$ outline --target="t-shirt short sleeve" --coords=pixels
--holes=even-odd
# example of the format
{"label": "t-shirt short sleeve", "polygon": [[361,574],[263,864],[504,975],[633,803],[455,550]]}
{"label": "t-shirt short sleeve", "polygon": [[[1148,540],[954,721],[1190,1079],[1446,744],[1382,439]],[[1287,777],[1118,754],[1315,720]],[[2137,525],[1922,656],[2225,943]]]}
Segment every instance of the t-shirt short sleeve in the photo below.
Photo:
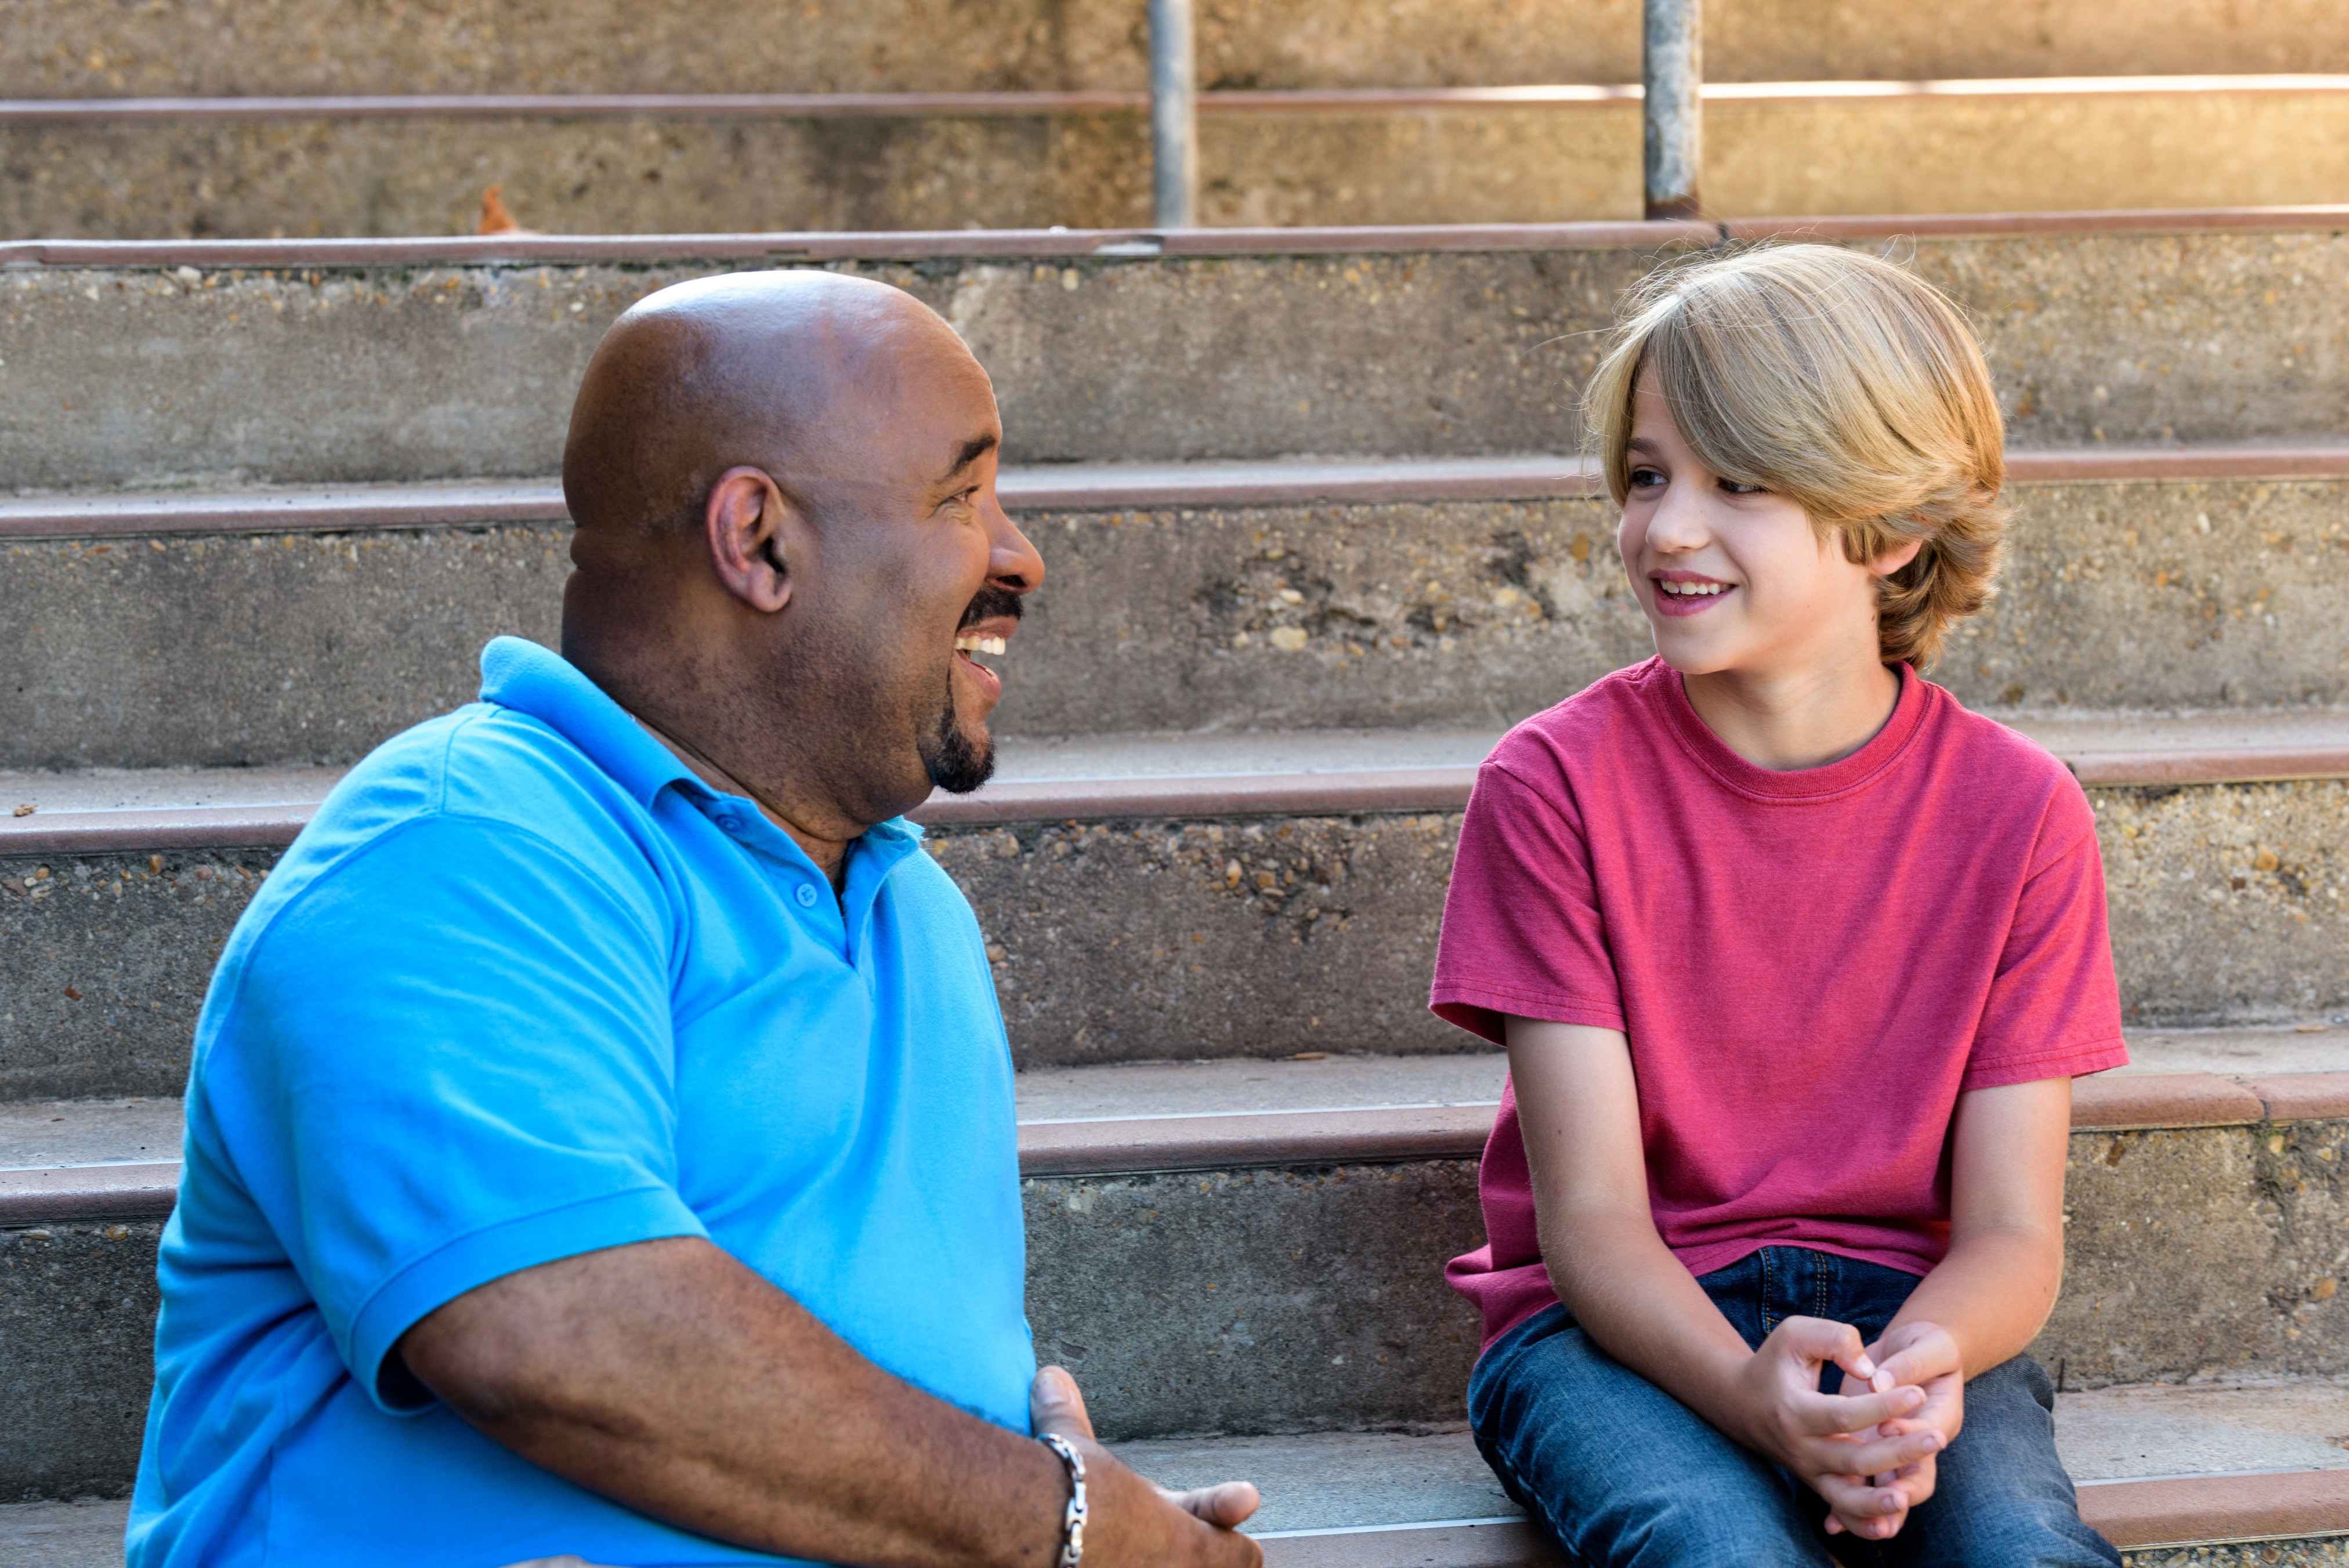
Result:
{"label": "t-shirt short sleeve", "polygon": [[649,865],[626,851],[582,855],[512,822],[438,814],[410,821],[377,837],[300,892],[258,937],[197,1079],[227,1162],[283,1242],[349,1369],[386,1410],[423,1408],[431,1398],[387,1358],[401,1334],[440,1305],[494,1278],[570,1255],[644,1240],[705,1233],[678,1192],[669,988],[673,913]]}
{"label": "t-shirt short sleeve", "polygon": [[2065,776],[2051,793],[2037,847],[2024,878],[2001,951],[1961,1088],[1967,1090],[2102,1071],[2127,1064],[2116,974],[2112,964],[2104,881],[2092,810],[2076,782]]}
{"label": "t-shirt short sleeve", "polygon": [[1481,769],[1465,814],[1444,908],[1430,1005],[1438,1016],[1495,1044],[1505,1044],[1502,1019],[1507,1015],[1622,1030],[1626,1016],[1595,889],[1588,850],[1568,799],[1547,799],[1503,766],[1489,761]]}

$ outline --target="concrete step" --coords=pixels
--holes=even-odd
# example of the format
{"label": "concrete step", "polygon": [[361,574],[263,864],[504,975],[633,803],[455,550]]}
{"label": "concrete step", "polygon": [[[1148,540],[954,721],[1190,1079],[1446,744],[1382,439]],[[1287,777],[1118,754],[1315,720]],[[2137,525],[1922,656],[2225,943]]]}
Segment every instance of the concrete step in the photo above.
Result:
{"label": "concrete step", "polygon": [[[1573,399],[1621,290],[1674,243],[1713,243],[1720,231],[1699,223],[1421,229],[676,236],[620,239],[0,243],[0,364],[16,416],[0,431],[0,490],[263,481],[294,484],[542,475],[554,470],[577,377],[603,327],[618,310],[667,282],[740,265],[848,265],[914,291],[953,320],[996,380],[1012,461],[1241,459],[1299,452],[1435,457],[1574,448]],[[2018,446],[2336,443],[2344,435],[2332,343],[2349,321],[2349,253],[2333,238],[2342,210],[1760,220],[1728,225],[1733,235],[1808,234],[1876,247],[1913,239],[1913,267],[1951,291],[1982,325]]]}
{"label": "concrete step", "polygon": [[[2254,1384],[2142,1387],[2063,1395],[2056,1411],[2058,1446],[2080,1487],[2084,1517],[2126,1551],[2125,1564],[2189,1560],[2196,1563],[2337,1563],[2349,1512],[2342,1452],[2307,1433],[2349,1424],[2349,1394],[2338,1379],[2275,1379]],[[1132,1442],[1119,1455],[1161,1484],[1181,1488],[1242,1477],[1255,1480],[1266,1501],[1246,1531],[1263,1543],[1268,1568],[1491,1568],[1562,1563],[1494,1480],[1464,1430],[1416,1434],[1319,1434],[1281,1438]],[[0,1546],[17,1568],[119,1568],[128,1502],[94,1500],[0,1506]],[[2178,1467],[2159,1480],[2140,1479],[2147,1464]]]}
{"label": "concrete step", "polygon": [[[972,898],[990,941],[1016,1057],[1027,1068],[1159,1058],[1278,1057],[1306,1047],[1380,1054],[1457,1051],[1466,1040],[1423,1008],[1452,848],[1487,730],[1144,736],[1005,744],[1001,777],[975,796],[925,805],[930,848]],[[2070,760],[2097,807],[2124,1006],[2135,1026],[2312,1023],[2349,1010],[2349,966],[2340,937],[2341,845],[2349,841],[2349,724],[2333,709],[2170,715],[2002,714]],[[247,900],[338,773],[329,769],[1,775],[0,818],[0,932],[25,957],[0,975],[0,1098],[176,1093],[212,962]]]}
{"label": "concrete step", "polygon": [[[1006,473],[1003,492],[1044,550],[1051,573],[1017,643],[998,733],[1034,738],[1129,731],[1506,726],[1651,649],[1647,624],[1621,584],[1609,506],[1568,457],[1033,466]],[[568,536],[559,491],[546,481],[52,494],[0,498],[0,598],[18,605],[16,678],[0,689],[0,769],[347,764],[390,733],[472,696],[480,645],[499,632],[555,640]],[[2002,595],[1954,641],[1936,676],[1975,707],[2202,708],[2349,703],[2341,605],[2349,598],[2349,446],[2045,450],[2018,453],[2011,497],[2021,513]]]}
{"label": "concrete step", "polygon": [[[1118,1439],[1420,1427],[1456,1420],[1477,1334],[1472,1314],[1442,1284],[1442,1262],[1479,1242],[1474,1177],[1501,1069],[1491,1056],[1406,1063],[1360,1058],[1174,1065],[1022,1075],[1020,1134],[1030,1251],[1030,1315],[1040,1351],[1079,1372],[1104,1432]],[[2125,1382],[2349,1374],[2349,1320],[2337,1302],[2349,1073],[2304,1071],[2304,1036],[2139,1041],[2150,1067],[2221,1053],[2246,1077],[2156,1071],[2084,1082],[2077,1094],[2071,1162],[2067,1292],[2034,1351],[2074,1390]],[[147,1388],[153,1249],[176,1177],[173,1106],[155,1102],[15,1105],[1,1120],[0,1206],[0,1384],[26,1419],[0,1437],[0,1495],[69,1496],[119,1485],[129,1475]]]}
{"label": "concrete step", "polygon": [[[74,0],[15,0],[9,49],[0,59],[0,98],[386,93],[776,92],[1140,89],[1147,85],[1145,37],[1130,5],[1112,0],[998,0],[978,10],[946,0],[776,9],[747,0],[690,5],[673,0],[579,0],[556,11],[462,0],[392,14],[344,0],[286,0],[260,13],[232,5],[95,10]],[[1862,26],[1832,0],[1712,6],[1703,19],[1706,73],[1717,81],[2349,70],[2349,33],[2327,0],[2282,0],[2248,11],[2210,0],[2151,8],[2107,0],[2044,0],[2023,19],[2002,0],[1868,7]],[[1568,8],[1404,0],[1369,11],[1334,0],[1295,0],[1278,6],[1217,5],[1199,9],[1199,79],[1211,87],[1319,88],[1630,81],[1640,77],[1640,8],[1635,0],[1588,0]],[[949,36],[973,46],[941,50],[933,41]]]}
{"label": "concrete step", "polygon": [[[1246,1530],[1262,1543],[1268,1568],[1550,1568],[1564,1562],[1495,1487],[1464,1432],[1413,1438],[1358,1435],[1122,1446],[1120,1454],[1166,1484],[1183,1485],[1253,1475],[1267,1492],[1266,1505]],[[2178,1480],[2083,1484],[2083,1516],[2124,1550],[2123,1564],[2317,1565],[2341,1562],[2339,1532],[2349,1518],[2349,1492],[2333,1469],[2279,1472],[2202,1472]],[[0,1505],[0,1543],[21,1568],[119,1568],[129,1503],[91,1499],[78,1501]],[[1422,1515],[1390,1522],[1304,1525],[1299,1520],[1398,1514]],[[1495,1507],[1506,1511],[1478,1518],[1431,1515],[1464,1506]],[[2059,1429],[2073,1417],[2069,1404],[2058,1411]]]}
{"label": "concrete step", "polygon": [[[471,233],[491,182],[525,226],[576,233],[1119,226],[1150,221],[1146,103],[1137,93],[796,95],[766,93],[490,95],[363,98],[42,98],[0,104],[0,232],[91,239]],[[2349,76],[2201,76],[1715,83],[1706,88],[1701,187],[1709,211],[1726,216],[2290,205],[2334,200],[2349,179]],[[1642,210],[1637,87],[1576,86],[1209,92],[1201,97],[1202,220],[1216,225],[1538,222],[1639,219]]]}

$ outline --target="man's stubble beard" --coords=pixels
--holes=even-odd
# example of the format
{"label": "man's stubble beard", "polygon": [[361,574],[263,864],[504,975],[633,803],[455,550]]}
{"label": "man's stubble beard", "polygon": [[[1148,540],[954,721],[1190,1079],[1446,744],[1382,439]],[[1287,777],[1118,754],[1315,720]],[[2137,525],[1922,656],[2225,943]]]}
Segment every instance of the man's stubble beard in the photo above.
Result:
{"label": "man's stubble beard", "polygon": [[991,777],[997,762],[991,735],[974,742],[958,722],[950,678],[933,734],[922,737],[916,748],[933,786],[954,794],[968,794],[981,788]]}

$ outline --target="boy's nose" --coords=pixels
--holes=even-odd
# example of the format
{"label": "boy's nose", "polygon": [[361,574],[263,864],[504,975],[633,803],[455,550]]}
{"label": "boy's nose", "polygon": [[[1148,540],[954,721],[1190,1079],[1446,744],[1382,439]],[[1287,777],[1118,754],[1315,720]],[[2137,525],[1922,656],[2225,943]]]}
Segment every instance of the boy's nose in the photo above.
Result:
{"label": "boy's nose", "polygon": [[1702,508],[1693,498],[1677,487],[1669,488],[1651,517],[1646,535],[1652,547],[1679,552],[1698,548],[1709,541],[1710,533],[1704,523]]}

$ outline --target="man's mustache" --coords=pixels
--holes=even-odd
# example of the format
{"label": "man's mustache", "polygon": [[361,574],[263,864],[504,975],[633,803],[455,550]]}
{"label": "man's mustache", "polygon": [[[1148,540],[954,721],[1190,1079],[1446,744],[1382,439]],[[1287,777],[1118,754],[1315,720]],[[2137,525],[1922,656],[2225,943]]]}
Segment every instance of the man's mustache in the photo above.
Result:
{"label": "man's mustache", "polygon": [[1023,596],[997,586],[989,585],[981,590],[967,609],[958,624],[966,627],[983,621],[999,618],[1019,619],[1023,613]]}

